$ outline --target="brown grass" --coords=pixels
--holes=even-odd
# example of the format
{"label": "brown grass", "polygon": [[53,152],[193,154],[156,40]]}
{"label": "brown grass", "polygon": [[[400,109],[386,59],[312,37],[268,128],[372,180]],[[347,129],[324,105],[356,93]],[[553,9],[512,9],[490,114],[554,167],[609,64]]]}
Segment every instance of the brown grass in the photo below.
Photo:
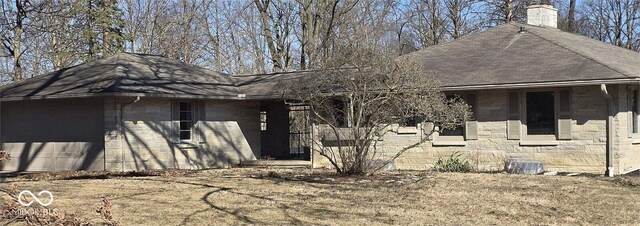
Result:
{"label": "brown grass", "polygon": [[101,196],[108,198],[112,219],[124,225],[212,225],[245,223],[254,224],[353,224],[357,225],[376,224],[427,224],[486,225],[529,224],[544,225],[589,224],[598,225],[621,224],[640,224],[640,178],[630,177],[607,179],[600,177],[536,176],[496,174],[470,174],[411,172],[383,174],[372,177],[337,177],[326,171],[302,170],[231,169],[201,171],[184,174],[141,177],[117,177],[106,179],[79,179],[27,181],[15,178],[1,184],[0,188],[13,185],[20,189],[36,191],[45,189],[54,193],[55,199],[50,207],[88,219],[96,224],[106,223],[96,212],[104,201]]}

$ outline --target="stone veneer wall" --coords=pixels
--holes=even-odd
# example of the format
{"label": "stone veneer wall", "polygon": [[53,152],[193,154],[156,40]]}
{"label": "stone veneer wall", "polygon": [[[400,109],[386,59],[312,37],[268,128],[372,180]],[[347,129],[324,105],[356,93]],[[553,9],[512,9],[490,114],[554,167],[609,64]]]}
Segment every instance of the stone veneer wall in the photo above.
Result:
{"label": "stone veneer wall", "polygon": [[[623,174],[640,169],[640,140],[637,139],[640,135],[630,135],[628,127],[631,120],[633,120],[631,113],[633,109],[632,103],[628,102],[633,95],[632,89],[638,89],[638,85],[621,85],[613,90],[616,98],[615,105],[616,112],[614,120],[614,124],[616,127],[614,139],[614,174]],[[636,137],[635,141],[632,137]]]}
{"label": "stone veneer wall", "polygon": [[[505,159],[512,158],[538,160],[544,162],[546,170],[557,171],[604,173],[606,161],[606,133],[607,103],[598,86],[571,87],[572,114],[572,140],[560,140],[558,146],[521,146],[518,140],[507,140],[507,98],[508,90],[477,91],[478,106],[476,118],[478,122],[478,140],[467,140],[465,146],[433,146],[430,141],[416,148],[410,149],[395,161],[397,169],[405,169],[422,170],[431,168],[439,157],[447,157],[456,151],[462,152],[464,157],[475,167],[480,171],[493,170],[503,170]],[[419,140],[424,135],[420,132],[413,134],[403,134],[395,132],[388,132],[379,144],[385,153],[392,153]],[[328,161],[314,152],[313,158],[315,167],[329,166]],[[620,114],[618,120],[624,120],[624,115]],[[618,132],[618,136],[628,136]],[[319,148],[317,141],[314,148]],[[618,129],[626,131],[626,127]],[[317,135],[314,139],[320,139]]]}
{"label": "stone veneer wall", "polygon": [[181,144],[173,143],[171,137],[171,100],[158,98],[143,98],[137,102],[124,107],[124,121],[120,122],[122,104],[131,102],[134,98],[106,98],[105,103],[105,154],[106,170],[119,171],[141,170],[175,168],[187,169],[221,167],[227,167],[243,160],[254,160],[260,153],[259,103],[250,101],[206,101],[206,119],[198,122],[205,133],[204,139],[194,144]]}

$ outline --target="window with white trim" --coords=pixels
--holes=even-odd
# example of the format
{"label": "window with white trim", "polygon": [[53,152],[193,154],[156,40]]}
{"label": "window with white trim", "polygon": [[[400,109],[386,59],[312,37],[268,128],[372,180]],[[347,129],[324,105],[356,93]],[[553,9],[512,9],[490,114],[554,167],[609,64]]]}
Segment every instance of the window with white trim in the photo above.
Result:
{"label": "window with white trim", "polygon": [[260,130],[262,131],[266,131],[267,129],[267,111],[260,111]]}

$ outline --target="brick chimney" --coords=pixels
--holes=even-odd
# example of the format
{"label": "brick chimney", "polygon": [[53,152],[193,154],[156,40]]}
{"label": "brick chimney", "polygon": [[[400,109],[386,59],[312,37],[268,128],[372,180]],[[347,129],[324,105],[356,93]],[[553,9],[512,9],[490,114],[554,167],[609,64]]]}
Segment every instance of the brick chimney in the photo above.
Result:
{"label": "brick chimney", "polygon": [[542,3],[537,5],[532,5],[527,8],[527,24],[536,26],[557,28],[558,20],[558,10],[551,5]]}

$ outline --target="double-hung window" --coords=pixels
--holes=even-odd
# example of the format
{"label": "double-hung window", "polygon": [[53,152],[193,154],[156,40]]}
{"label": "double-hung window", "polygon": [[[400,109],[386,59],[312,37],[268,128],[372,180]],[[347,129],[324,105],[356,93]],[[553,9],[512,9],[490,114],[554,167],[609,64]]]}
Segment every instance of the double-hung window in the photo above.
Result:
{"label": "double-hung window", "polygon": [[191,102],[179,102],[179,136],[180,140],[191,140],[192,138],[193,127],[194,123],[193,116],[193,103]]}

